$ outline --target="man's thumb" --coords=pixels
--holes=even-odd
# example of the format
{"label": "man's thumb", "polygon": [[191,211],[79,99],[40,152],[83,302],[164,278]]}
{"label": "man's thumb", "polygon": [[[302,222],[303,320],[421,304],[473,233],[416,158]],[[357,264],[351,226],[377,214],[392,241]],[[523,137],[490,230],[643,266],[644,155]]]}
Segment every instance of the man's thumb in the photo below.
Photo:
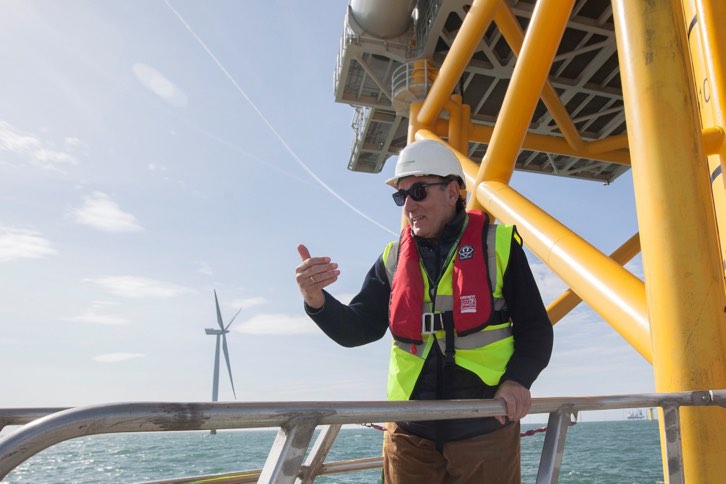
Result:
{"label": "man's thumb", "polygon": [[301,244],[297,245],[297,250],[299,254],[303,261],[307,260],[307,259],[311,258],[311,256],[309,251],[305,245]]}

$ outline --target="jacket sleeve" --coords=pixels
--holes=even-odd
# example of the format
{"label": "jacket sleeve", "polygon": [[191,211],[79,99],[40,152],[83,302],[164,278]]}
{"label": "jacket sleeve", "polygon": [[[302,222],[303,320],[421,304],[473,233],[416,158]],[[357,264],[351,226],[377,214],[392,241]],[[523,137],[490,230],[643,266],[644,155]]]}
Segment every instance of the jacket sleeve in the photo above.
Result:
{"label": "jacket sleeve", "polygon": [[540,373],[549,363],[553,342],[553,329],[523,249],[517,240],[513,237],[508,266],[503,278],[503,293],[513,323],[514,351],[502,379],[516,381],[529,389]]}
{"label": "jacket sleeve", "polygon": [[352,299],[349,305],[344,304],[324,290],[325,301],[323,307],[316,310],[305,305],[306,312],[325,334],[340,345],[347,347],[353,347],[363,345],[378,340],[385,334],[388,327],[388,304],[390,297],[390,289],[383,262],[380,256],[364,279],[360,292]]}

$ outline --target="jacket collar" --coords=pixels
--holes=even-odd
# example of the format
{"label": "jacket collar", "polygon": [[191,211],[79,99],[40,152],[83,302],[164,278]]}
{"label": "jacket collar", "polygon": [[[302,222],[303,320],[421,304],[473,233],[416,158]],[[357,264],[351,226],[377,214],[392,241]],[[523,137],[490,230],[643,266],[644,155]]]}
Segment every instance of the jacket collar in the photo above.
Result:
{"label": "jacket collar", "polygon": [[451,243],[457,240],[463,229],[466,218],[466,211],[459,209],[454,218],[445,225],[441,235],[435,239],[426,239],[414,235],[414,239],[420,244],[432,246]]}

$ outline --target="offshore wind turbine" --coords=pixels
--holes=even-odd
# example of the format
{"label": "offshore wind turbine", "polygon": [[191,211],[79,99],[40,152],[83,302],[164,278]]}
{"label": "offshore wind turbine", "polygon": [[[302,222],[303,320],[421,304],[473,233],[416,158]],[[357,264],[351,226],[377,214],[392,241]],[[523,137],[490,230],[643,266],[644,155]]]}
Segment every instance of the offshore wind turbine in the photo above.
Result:
{"label": "offshore wind turbine", "polygon": [[240,312],[242,308],[239,309],[235,315],[225,327],[223,322],[217,296],[216,291],[214,291],[217,319],[219,329],[213,328],[205,328],[206,335],[216,335],[216,347],[215,354],[213,378],[212,401],[214,402],[218,401],[219,379],[220,353],[220,342],[222,347],[234,397],[236,400],[236,394],[234,386],[227,342],[225,334],[229,333],[229,328],[237,316]]}

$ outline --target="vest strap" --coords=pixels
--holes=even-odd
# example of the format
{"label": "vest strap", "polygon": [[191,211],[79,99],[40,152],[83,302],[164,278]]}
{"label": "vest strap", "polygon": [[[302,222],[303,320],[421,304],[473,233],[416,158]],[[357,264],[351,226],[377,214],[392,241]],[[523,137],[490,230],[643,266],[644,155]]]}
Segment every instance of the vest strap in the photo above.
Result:
{"label": "vest strap", "polygon": [[[512,336],[512,329],[511,324],[498,329],[486,330],[475,333],[462,337],[459,336],[455,337],[454,342],[456,348],[464,350],[468,350],[480,348],[491,344]],[[447,337],[446,345],[448,346],[448,339]]]}
{"label": "vest strap", "polygon": [[[433,312],[427,312],[422,314],[422,334],[432,334],[438,331],[445,330],[450,319],[452,326],[454,323],[454,315],[453,311]],[[492,325],[496,325],[506,323],[509,321],[509,315],[508,311],[502,310],[497,311],[493,311],[489,324]]]}
{"label": "vest strap", "polygon": [[[455,336],[453,339],[455,348],[467,350],[480,348],[507,338],[512,336],[512,331],[511,324],[508,324],[500,328],[485,330],[465,336]],[[394,339],[393,344],[400,349],[416,355],[423,355],[426,346],[426,342],[419,344],[413,344],[399,341]],[[446,338],[444,334],[437,334],[437,342],[439,343],[441,351],[445,353],[446,349],[445,344]],[[443,327],[442,329],[437,331],[443,331]]]}

